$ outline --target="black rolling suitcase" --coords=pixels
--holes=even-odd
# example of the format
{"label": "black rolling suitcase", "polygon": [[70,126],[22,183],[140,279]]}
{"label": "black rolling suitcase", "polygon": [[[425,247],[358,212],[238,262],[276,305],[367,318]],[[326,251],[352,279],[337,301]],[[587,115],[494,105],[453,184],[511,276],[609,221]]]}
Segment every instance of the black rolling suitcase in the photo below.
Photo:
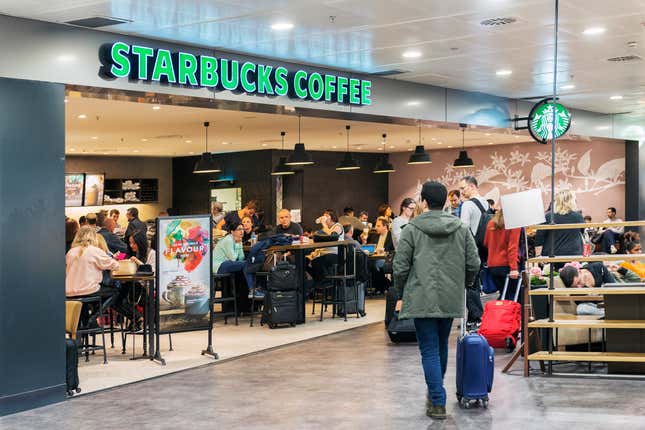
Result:
{"label": "black rolling suitcase", "polygon": [[[366,284],[360,281],[357,286],[358,290],[357,292],[358,298],[358,311],[361,316],[366,316],[365,307],[365,294]],[[345,292],[348,300],[353,300],[355,291],[353,285],[349,285],[345,287]],[[356,314],[356,303],[352,301],[353,302],[348,302],[347,306],[348,314]],[[344,316],[345,313],[342,304],[338,305],[338,309],[337,316]]]}
{"label": "black rolling suitcase", "polygon": [[388,335],[393,343],[410,342],[416,342],[416,328],[415,328],[413,319],[401,320],[398,318],[398,314],[395,310],[397,299],[392,288],[386,293],[386,308],[385,323]]}
{"label": "black rolling suitcase", "polygon": [[266,324],[272,329],[281,324],[288,324],[293,327],[295,326],[298,318],[298,299],[296,290],[280,291],[276,291],[269,289],[265,294],[265,298],[261,325]]}
{"label": "black rolling suitcase", "polygon": [[79,386],[78,365],[78,346],[76,340],[70,339],[65,339],[66,351],[66,377],[67,393],[70,397],[75,393],[82,392]]}

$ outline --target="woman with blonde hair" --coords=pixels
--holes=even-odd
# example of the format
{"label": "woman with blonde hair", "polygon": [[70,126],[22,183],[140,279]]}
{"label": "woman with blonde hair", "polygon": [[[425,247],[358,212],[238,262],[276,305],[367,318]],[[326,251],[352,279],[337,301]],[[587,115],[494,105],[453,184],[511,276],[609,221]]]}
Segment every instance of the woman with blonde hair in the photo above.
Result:
{"label": "woman with blonde hair", "polygon": [[79,229],[72,243],[71,248],[66,255],[66,296],[70,297],[91,295],[97,293],[104,297],[113,297],[116,293],[116,288],[101,285],[104,270],[116,270],[119,266],[118,262],[109,255],[101,246],[102,244],[107,249],[105,242],[101,243],[95,228],[91,226],[84,226]]}
{"label": "woman with blonde hair", "polygon": [[[584,229],[563,229],[561,230],[538,230],[535,241],[536,249],[536,255],[549,256],[562,256],[583,255],[583,237]],[[578,211],[576,203],[575,194],[569,190],[560,190],[555,196],[554,201],[555,203],[553,211],[549,211],[546,215],[546,224],[550,223],[552,216],[555,224],[584,223],[583,215]],[[553,268],[557,270],[565,265],[563,263],[554,263]],[[553,235],[553,249],[551,249],[551,235]]]}
{"label": "woman with blonde hair", "polygon": [[[519,263],[519,244],[521,228],[507,229],[505,227],[503,212],[500,206],[487,226],[484,240],[484,244],[488,251],[488,255],[487,264],[489,273],[497,289],[501,295],[507,275],[512,279],[518,279],[519,275],[518,267]],[[515,282],[509,288],[510,297],[513,297]]]}

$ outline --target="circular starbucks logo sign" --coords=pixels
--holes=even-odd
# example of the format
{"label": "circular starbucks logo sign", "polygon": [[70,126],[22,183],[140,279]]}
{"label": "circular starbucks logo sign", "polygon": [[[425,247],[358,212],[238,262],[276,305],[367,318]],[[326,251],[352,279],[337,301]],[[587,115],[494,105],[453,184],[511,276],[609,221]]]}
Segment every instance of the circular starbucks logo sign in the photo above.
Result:
{"label": "circular starbucks logo sign", "polygon": [[532,137],[541,144],[546,144],[548,140],[553,139],[555,133],[555,138],[559,138],[567,132],[571,124],[571,114],[564,106],[558,103],[554,103],[548,102],[552,99],[544,99],[535,105],[531,111],[528,118],[529,131]]}

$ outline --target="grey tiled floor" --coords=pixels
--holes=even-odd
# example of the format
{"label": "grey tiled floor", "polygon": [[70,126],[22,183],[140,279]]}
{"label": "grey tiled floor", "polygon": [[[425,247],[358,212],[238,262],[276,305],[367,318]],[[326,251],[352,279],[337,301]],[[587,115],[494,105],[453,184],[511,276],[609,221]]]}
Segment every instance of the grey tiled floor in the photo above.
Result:
{"label": "grey tiled floor", "polygon": [[500,353],[496,360],[497,372],[489,409],[459,410],[454,395],[454,343],[452,347],[446,383],[449,393],[448,420],[435,423],[424,415],[424,382],[416,345],[392,345],[388,342],[382,324],[377,324],[236,360],[73,399],[66,402],[6,417],[0,419],[0,429],[83,429],[87,428],[184,429],[411,429],[586,429],[645,429],[645,382],[635,381],[533,377],[526,379],[519,375],[502,375],[499,370],[510,356]]}

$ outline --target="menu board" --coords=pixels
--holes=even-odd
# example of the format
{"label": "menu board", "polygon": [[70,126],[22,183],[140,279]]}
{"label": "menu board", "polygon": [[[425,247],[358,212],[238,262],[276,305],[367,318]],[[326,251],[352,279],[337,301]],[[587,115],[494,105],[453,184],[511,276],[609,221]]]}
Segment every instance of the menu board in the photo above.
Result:
{"label": "menu board", "polygon": [[207,214],[203,216],[159,217],[157,223],[157,247],[158,251],[157,264],[159,304],[160,333],[166,333],[201,330],[208,330],[210,321],[211,263],[210,231],[211,219]]}
{"label": "menu board", "polygon": [[103,205],[104,185],[104,174],[85,174],[85,189],[84,206],[99,206]]}
{"label": "menu board", "polygon": [[77,207],[83,205],[84,175],[84,174],[65,174],[65,207]]}

